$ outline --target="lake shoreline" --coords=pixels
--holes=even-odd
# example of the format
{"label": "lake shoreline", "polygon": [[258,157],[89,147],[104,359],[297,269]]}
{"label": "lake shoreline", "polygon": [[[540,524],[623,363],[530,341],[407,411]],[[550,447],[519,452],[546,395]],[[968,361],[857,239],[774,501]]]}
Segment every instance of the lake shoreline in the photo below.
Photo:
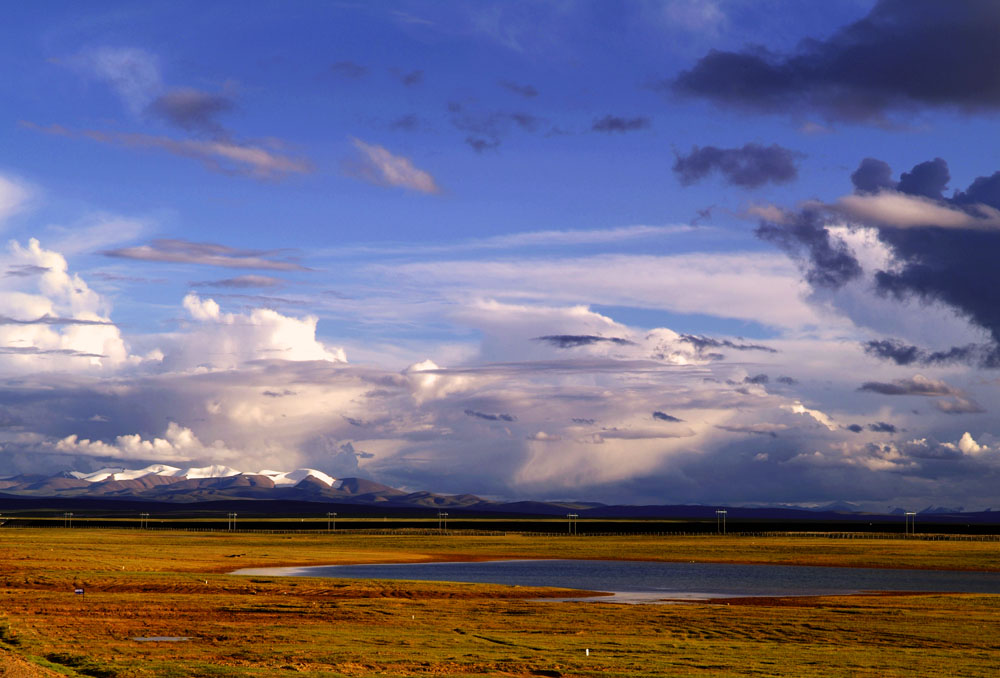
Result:
{"label": "lake shoreline", "polygon": [[546,589],[552,591],[537,597],[564,601],[643,603],[726,601],[745,599],[749,605],[753,600],[808,596],[820,597],[891,593],[973,593],[1000,594],[1000,578],[993,572],[880,568],[843,568],[788,565],[547,558],[478,560],[464,561],[452,558],[448,560],[376,564],[242,568],[228,573],[237,576],[276,577],[481,584]]}

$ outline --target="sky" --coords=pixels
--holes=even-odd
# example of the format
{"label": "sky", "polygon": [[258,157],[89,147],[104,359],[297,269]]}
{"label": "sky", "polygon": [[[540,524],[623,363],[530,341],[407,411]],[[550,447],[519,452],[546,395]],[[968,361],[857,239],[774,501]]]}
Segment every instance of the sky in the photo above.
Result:
{"label": "sky", "polygon": [[24,2],[5,11],[0,89],[0,475],[219,464],[247,472],[314,468],[339,477],[362,476],[400,488],[508,499],[577,499],[626,504],[813,505],[849,501],[865,509],[999,508],[1000,431],[995,412],[1000,381],[1000,62],[995,57],[1000,5],[980,0],[842,0],[826,3],[773,0],[245,2]]}

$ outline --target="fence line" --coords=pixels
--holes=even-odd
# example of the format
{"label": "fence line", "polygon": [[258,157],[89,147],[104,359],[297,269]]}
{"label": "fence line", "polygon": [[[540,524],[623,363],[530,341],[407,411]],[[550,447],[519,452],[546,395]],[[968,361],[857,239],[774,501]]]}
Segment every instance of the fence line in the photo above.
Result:
{"label": "fence line", "polygon": [[76,518],[77,525],[70,527],[58,524],[58,520],[47,521],[43,524],[30,525],[18,524],[9,520],[2,527],[6,529],[25,529],[32,527],[97,530],[130,529],[141,531],[173,531],[219,533],[262,534],[305,534],[397,536],[505,536],[585,538],[612,537],[692,537],[771,538],[775,537],[794,538],[816,538],[846,540],[898,540],[1000,542],[1000,535],[972,535],[968,534],[860,532],[771,531],[729,532],[723,535],[710,531],[583,532],[576,534],[558,531],[547,532],[537,531],[516,531],[416,528],[374,529],[370,528],[312,529],[274,529],[177,526],[149,525],[142,527],[134,525],[87,525],[86,519]]}

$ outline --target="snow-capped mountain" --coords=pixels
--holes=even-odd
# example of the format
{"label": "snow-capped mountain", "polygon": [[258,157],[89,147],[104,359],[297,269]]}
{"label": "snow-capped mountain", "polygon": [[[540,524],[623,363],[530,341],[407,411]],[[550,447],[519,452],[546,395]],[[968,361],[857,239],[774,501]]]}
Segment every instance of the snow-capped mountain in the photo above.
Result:
{"label": "snow-capped mountain", "polygon": [[296,485],[307,477],[311,477],[329,486],[334,489],[338,489],[340,481],[318,470],[306,468],[302,468],[289,472],[284,472],[268,470],[262,470],[256,475],[262,475],[271,479],[276,486]]}
{"label": "snow-capped mountain", "polygon": [[241,475],[250,476],[263,476],[270,479],[275,486],[294,486],[306,478],[310,477],[331,488],[335,488],[338,480],[316,469],[302,468],[287,472],[270,470],[262,470],[258,472],[245,472],[221,465],[214,465],[203,467],[193,467],[185,469],[162,464],[154,464],[141,469],[105,468],[89,473],[69,472],[70,477],[90,483],[136,480],[151,475],[181,480],[223,478],[228,478]]}
{"label": "snow-capped mountain", "polygon": [[393,504],[428,507],[447,506],[467,506],[483,502],[480,498],[469,495],[446,496],[425,492],[410,493],[362,478],[335,478],[317,469],[301,468],[291,471],[265,469],[257,472],[243,471],[222,465],[182,468],[161,464],[154,464],[138,469],[110,467],[91,472],[63,472],[53,476],[27,475],[0,478],[0,496],[120,499],[139,499],[160,502],[185,503],[233,499],[269,500],[273,499],[315,502],[341,502],[388,505]]}

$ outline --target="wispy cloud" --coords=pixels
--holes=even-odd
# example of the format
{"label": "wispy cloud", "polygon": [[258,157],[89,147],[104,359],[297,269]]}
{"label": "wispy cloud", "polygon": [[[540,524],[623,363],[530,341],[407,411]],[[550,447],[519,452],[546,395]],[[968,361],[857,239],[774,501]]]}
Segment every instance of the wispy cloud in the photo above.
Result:
{"label": "wispy cloud", "polygon": [[33,346],[21,347],[8,347],[0,347],[0,354],[18,355],[27,356],[35,356],[54,355],[85,358],[106,358],[106,354],[102,354],[80,351],[73,349],[46,349]]}
{"label": "wispy cloud", "polygon": [[105,46],[82,52],[68,62],[88,76],[101,80],[110,85],[133,114],[140,114],[163,87],[157,56],[140,48]]}
{"label": "wispy cloud", "polygon": [[930,379],[918,374],[911,378],[896,380],[890,383],[880,382],[865,382],[858,390],[865,391],[886,395],[906,395],[937,396],[960,395],[960,391],[942,381]]}
{"label": "wispy cloud", "polygon": [[28,202],[33,192],[22,182],[6,176],[0,175],[0,226],[10,216],[22,210]]}
{"label": "wispy cloud", "polygon": [[581,346],[587,346],[599,343],[609,343],[622,346],[632,345],[635,343],[625,338],[617,337],[605,337],[593,335],[564,335],[547,335],[534,338],[538,341],[544,341],[558,348],[573,348]]}
{"label": "wispy cloud", "polygon": [[387,255],[400,254],[427,254],[485,250],[501,250],[510,249],[601,245],[659,238],[698,231],[707,232],[708,228],[678,224],[674,225],[637,225],[603,229],[577,230],[570,229],[521,232],[446,244],[420,244],[414,243],[365,246],[358,245],[317,252],[318,256],[355,256],[359,254]]}
{"label": "wispy cloud", "polygon": [[4,274],[4,277],[30,277],[43,274],[52,270],[48,267],[28,264],[22,265],[13,265],[9,267]]}
{"label": "wispy cloud", "polygon": [[32,319],[18,319],[10,317],[4,315],[0,315],[0,325],[45,325],[54,326],[77,325],[103,325],[112,326],[115,324],[110,321],[89,319],[59,317],[48,315]]}
{"label": "wispy cloud", "polygon": [[596,132],[615,133],[613,132],[623,133],[633,131],[637,131],[649,128],[651,125],[649,118],[643,116],[627,118],[613,115],[607,115],[602,118],[594,120],[591,129]]}
{"label": "wispy cloud", "polygon": [[349,163],[347,168],[350,174],[365,181],[378,185],[404,188],[427,194],[434,194],[442,192],[434,178],[429,173],[414,166],[409,158],[393,154],[384,147],[367,143],[354,137],[352,141],[360,155],[356,162]]}
{"label": "wispy cloud", "polygon": [[287,259],[273,259],[274,251],[252,250],[239,249],[215,243],[200,243],[177,239],[157,239],[150,244],[104,251],[104,256],[145,261],[197,264],[222,267],[290,271],[304,271],[309,269],[294,261]]}
{"label": "wispy cloud", "polygon": [[517,418],[513,415],[505,413],[487,413],[476,411],[471,409],[467,409],[463,412],[468,416],[489,421],[502,421],[511,423],[517,421]]}
{"label": "wispy cloud", "polygon": [[44,126],[22,120],[21,125],[29,129],[53,135],[89,139],[102,143],[128,148],[163,150],[174,155],[200,160],[207,169],[226,174],[252,177],[258,179],[276,179],[291,174],[307,174],[313,171],[312,165],[306,160],[285,155],[255,145],[228,140],[176,139],[170,137],[135,133],[110,132],[98,130],[73,130],[60,125]]}
{"label": "wispy cloud", "polygon": [[422,70],[415,70],[408,72],[402,72],[392,68],[391,72],[403,85],[409,87],[419,84],[423,81],[424,73]]}
{"label": "wispy cloud", "polygon": [[285,282],[280,279],[268,276],[256,275],[243,275],[232,278],[212,281],[199,281],[190,283],[190,287],[206,287],[229,288],[242,289],[268,287],[280,287]]}
{"label": "wispy cloud", "polygon": [[798,268],[783,255],[752,252],[735,252],[723,254],[682,254],[669,256],[609,255],[556,258],[525,258],[518,260],[455,260],[371,265],[372,272],[425,289],[432,284],[439,293],[453,293],[456,299],[495,298],[553,304],[578,303],[582,298],[593,304],[665,309],[675,312],[708,314],[720,317],[744,319],[779,327],[799,328],[819,322],[817,313],[802,297]]}
{"label": "wispy cloud", "polygon": [[498,82],[502,87],[513,93],[525,98],[533,98],[538,96],[538,90],[533,86],[529,84],[520,84],[507,80],[502,80]]}
{"label": "wispy cloud", "polygon": [[353,79],[360,78],[368,74],[368,67],[349,60],[345,60],[334,63],[330,67],[330,72],[336,76]]}

